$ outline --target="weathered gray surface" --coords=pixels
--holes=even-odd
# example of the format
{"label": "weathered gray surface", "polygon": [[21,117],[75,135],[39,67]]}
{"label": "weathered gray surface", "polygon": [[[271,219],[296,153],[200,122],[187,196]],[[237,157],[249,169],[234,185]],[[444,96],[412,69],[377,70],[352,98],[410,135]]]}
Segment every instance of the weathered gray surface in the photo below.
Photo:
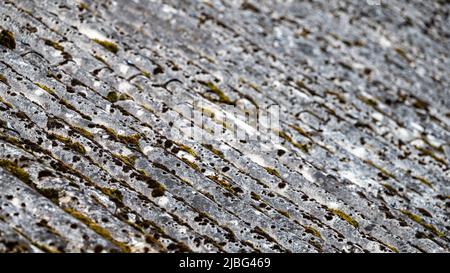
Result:
{"label": "weathered gray surface", "polygon": [[[0,49],[0,164],[0,251],[72,252],[85,251],[174,251],[351,252],[449,252],[450,160],[449,1],[382,1],[382,5],[368,5],[366,1],[251,1],[144,1],[37,1],[21,0],[0,2],[0,29],[13,32],[16,48],[4,41]],[[281,145],[263,151],[248,143],[211,138],[205,144],[187,138],[170,141],[171,133],[192,124],[188,116],[169,123],[177,105],[190,103],[192,99],[205,101],[216,113],[223,104],[254,103],[263,108],[275,103],[282,106]],[[223,91],[224,96],[215,98],[202,82],[211,82]],[[115,43],[99,45],[94,38]]]}

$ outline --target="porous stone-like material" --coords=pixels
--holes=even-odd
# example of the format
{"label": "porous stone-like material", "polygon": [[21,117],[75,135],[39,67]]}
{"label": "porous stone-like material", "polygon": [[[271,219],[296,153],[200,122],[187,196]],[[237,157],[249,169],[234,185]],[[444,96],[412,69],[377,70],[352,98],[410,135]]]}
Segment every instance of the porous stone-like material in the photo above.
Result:
{"label": "porous stone-like material", "polygon": [[[345,0],[334,1],[150,0],[117,1],[107,0],[1,0],[0,9],[0,252],[449,252],[450,212],[450,40],[449,1]],[[262,132],[244,119],[219,120],[232,108],[243,113],[249,104],[267,114],[272,104],[279,108],[279,129]],[[236,128],[250,135],[279,141],[247,141],[235,135]],[[203,113],[199,125],[190,113]],[[222,131],[220,137],[211,133],[215,125]]]}

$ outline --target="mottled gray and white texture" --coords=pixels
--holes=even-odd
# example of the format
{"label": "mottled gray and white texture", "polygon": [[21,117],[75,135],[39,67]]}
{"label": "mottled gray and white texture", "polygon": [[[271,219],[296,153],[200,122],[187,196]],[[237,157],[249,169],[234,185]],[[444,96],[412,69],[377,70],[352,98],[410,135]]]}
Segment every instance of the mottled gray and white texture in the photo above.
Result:
{"label": "mottled gray and white texture", "polygon": [[[0,252],[173,252],[178,251],[213,252],[450,252],[450,163],[450,2],[445,0],[379,1],[348,1],[135,0],[131,1],[89,0],[1,0],[0,9]],[[221,126],[225,135],[235,124],[218,123],[214,116],[220,115],[225,105],[250,105],[266,110],[271,105],[280,105],[280,128],[268,134],[280,135],[280,143],[261,146],[232,138],[209,137],[208,126]],[[180,104],[192,111],[208,111],[215,114],[204,118],[204,126],[198,126],[189,115],[180,115]],[[205,141],[198,141],[180,133],[190,127],[205,137]],[[200,110],[193,101],[203,104]]]}

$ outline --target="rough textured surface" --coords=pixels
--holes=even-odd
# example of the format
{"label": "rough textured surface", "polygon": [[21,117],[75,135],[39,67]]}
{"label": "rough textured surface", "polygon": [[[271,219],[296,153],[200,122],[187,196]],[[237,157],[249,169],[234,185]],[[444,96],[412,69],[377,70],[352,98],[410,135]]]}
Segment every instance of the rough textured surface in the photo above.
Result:
{"label": "rough textured surface", "polygon": [[[450,42],[449,1],[217,1],[134,0],[125,1],[1,0],[0,8],[0,252],[188,251],[203,252],[449,252],[450,161]],[[207,110],[220,115],[226,105],[253,104],[264,110],[274,103],[281,107],[280,131],[267,133],[280,135],[280,143],[262,149],[253,143],[235,139],[208,137],[207,126],[199,127],[187,114],[178,119],[180,105],[199,112],[193,100],[203,102]],[[190,127],[206,136],[204,143],[173,135]],[[226,134],[230,127],[247,125],[231,120],[231,124],[220,124]],[[205,118],[205,125],[218,124],[212,115]]]}

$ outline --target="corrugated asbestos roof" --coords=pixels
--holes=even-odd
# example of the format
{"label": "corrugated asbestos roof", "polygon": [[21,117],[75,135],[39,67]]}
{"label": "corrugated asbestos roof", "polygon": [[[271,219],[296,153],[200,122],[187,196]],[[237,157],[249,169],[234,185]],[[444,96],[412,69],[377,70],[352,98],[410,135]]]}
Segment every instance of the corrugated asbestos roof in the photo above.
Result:
{"label": "corrugated asbestos roof", "polygon": [[[449,251],[450,161],[449,1],[236,1],[160,1],[22,0],[0,2],[0,252],[97,252],[101,251],[146,252],[445,252]],[[246,109],[258,109],[264,116],[273,105],[279,110],[279,127],[262,132],[244,118]],[[238,130],[259,138],[247,141],[235,135]],[[234,109],[239,118],[219,119]],[[202,124],[197,123],[192,113],[203,113]],[[212,129],[219,127],[221,134],[212,136]]]}

